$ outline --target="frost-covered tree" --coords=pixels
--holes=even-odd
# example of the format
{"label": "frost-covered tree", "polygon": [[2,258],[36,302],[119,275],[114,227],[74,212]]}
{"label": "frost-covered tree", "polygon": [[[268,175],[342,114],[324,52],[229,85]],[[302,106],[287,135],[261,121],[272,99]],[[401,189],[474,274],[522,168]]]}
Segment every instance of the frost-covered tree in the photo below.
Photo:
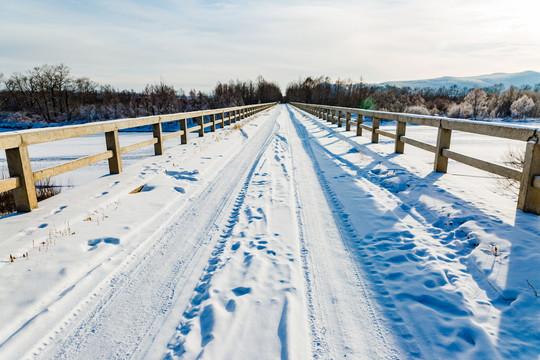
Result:
{"label": "frost-covered tree", "polygon": [[430,115],[430,111],[423,105],[415,105],[411,106],[408,106],[405,111],[407,113],[421,115]]}
{"label": "frost-covered tree", "polygon": [[458,104],[452,103],[448,108],[448,113],[447,115],[452,118],[469,118],[471,117],[473,112],[472,107],[472,105],[466,102],[465,102]]}
{"label": "frost-covered tree", "polygon": [[526,95],[522,95],[521,97],[513,102],[511,106],[511,112],[513,117],[520,118],[520,119],[526,116],[530,116],[531,111],[532,111],[535,106],[534,102],[530,97]]}
{"label": "frost-covered tree", "polygon": [[464,100],[467,103],[471,105],[472,111],[472,118],[475,119],[479,116],[483,116],[487,108],[487,102],[488,98],[486,93],[482,88],[477,88],[470,91],[467,95]]}

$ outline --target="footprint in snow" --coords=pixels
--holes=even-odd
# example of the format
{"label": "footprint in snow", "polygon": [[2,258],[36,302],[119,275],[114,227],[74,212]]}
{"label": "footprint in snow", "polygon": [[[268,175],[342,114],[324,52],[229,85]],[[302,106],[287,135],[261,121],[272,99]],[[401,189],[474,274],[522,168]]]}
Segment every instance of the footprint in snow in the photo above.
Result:
{"label": "footprint in snow", "polygon": [[234,289],[232,289],[232,290],[234,294],[238,297],[241,296],[248,294],[251,292],[251,288],[247,287],[238,287]]}
{"label": "footprint in snow", "polygon": [[51,211],[51,215],[55,215],[59,213],[68,207],[66,206],[62,206],[60,207],[55,209]]}
{"label": "footprint in snow", "polygon": [[87,244],[91,247],[87,251],[92,251],[98,248],[96,246],[102,242],[107,243],[105,244],[119,245],[120,241],[120,239],[119,238],[111,237],[108,237],[104,238],[99,238],[88,240]]}
{"label": "footprint in snow", "polygon": [[106,191],[99,194],[97,194],[93,197],[95,198],[99,198],[103,196],[108,194],[108,192]]}
{"label": "footprint in snow", "polygon": [[198,170],[193,170],[195,171],[168,171],[167,174],[168,175],[178,180],[198,181],[198,179],[194,176],[199,174]]}
{"label": "footprint in snow", "polygon": [[212,334],[215,324],[215,315],[213,305],[209,305],[204,308],[201,314],[200,318],[201,334],[201,347],[205,347],[208,343],[214,339],[214,335]]}
{"label": "footprint in snow", "polygon": [[234,299],[230,299],[226,305],[226,311],[230,312],[234,312],[236,308],[236,303]]}

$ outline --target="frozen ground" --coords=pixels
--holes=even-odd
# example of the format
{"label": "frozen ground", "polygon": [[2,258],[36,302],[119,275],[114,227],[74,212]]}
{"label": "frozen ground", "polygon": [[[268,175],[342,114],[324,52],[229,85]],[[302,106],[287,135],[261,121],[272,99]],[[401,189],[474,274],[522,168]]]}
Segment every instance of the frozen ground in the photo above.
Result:
{"label": "frozen ground", "polygon": [[[164,157],[134,155],[121,175],[106,176],[106,162],[70,180],[77,186],[41,203],[39,209],[31,213],[0,218],[0,358],[102,359],[115,358],[186,359],[245,359],[350,358],[357,359],[540,358],[540,305],[527,281],[540,290],[540,218],[516,211],[514,197],[502,193],[495,179],[482,172],[451,162],[448,174],[432,173],[433,155],[406,146],[405,155],[395,155],[390,140],[375,144],[288,106],[281,105],[247,120],[241,129],[223,129],[182,146],[170,145]],[[498,141],[456,133],[451,147],[497,161],[507,146]],[[101,151],[102,137],[88,137],[84,147],[65,142],[69,151],[56,147],[31,150],[33,158],[42,158],[38,167],[50,166],[66,153],[76,156]],[[433,130],[410,126],[408,134],[420,140],[433,141]],[[149,134],[126,134],[125,143],[138,141]],[[128,194],[143,184],[141,193]],[[11,264],[9,254],[18,257]]]}

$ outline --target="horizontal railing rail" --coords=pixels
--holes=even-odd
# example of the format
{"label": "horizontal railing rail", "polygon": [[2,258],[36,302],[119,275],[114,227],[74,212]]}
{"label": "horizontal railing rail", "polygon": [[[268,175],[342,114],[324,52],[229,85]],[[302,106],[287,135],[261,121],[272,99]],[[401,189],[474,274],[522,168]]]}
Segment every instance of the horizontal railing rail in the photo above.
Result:
{"label": "horizontal railing rail", "polygon": [[[378,143],[380,135],[394,139],[394,153],[403,153],[405,144],[410,145],[435,154],[434,171],[446,173],[449,159],[510,179],[520,181],[520,187],[517,204],[518,209],[540,215],[540,155],[539,134],[540,128],[533,128],[514,125],[494,124],[479,121],[455,119],[442,117],[368,110],[354,108],[298,103],[292,103],[292,105],[325,120],[335,124],[339,127],[346,126],[346,131],[351,131],[351,125],[356,126],[356,134],[361,137],[364,130],[369,131],[372,143]],[[455,152],[450,149],[452,131],[458,131],[526,142],[525,157],[522,171]],[[430,126],[438,129],[437,137],[435,146],[406,136],[406,124]],[[381,120],[396,121],[396,129],[395,133],[379,129]],[[372,118],[372,127],[364,124],[364,116]],[[358,117],[355,121],[352,117],[353,113]]]}
{"label": "horizontal railing rail", "polygon": [[[122,164],[121,155],[146,147],[153,146],[155,155],[162,155],[164,151],[163,142],[176,138],[180,138],[181,144],[188,144],[188,133],[197,131],[200,138],[204,135],[205,129],[209,127],[211,132],[215,132],[218,125],[222,128],[275,105],[277,103],[251,105],[154,116],[115,120],[50,128],[16,131],[0,134],[0,150],[5,150],[9,175],[8,179],[0,180],[0,192],[13,191],[17,212],[28,212],[38,207],[35,182],[55,176],[103,161],[108,160],[110,174],[117,174],[122,172]],[[105,134],[105,141],[106,151],[33,172],[27,146],[97,134]],[[152,138],[135,144],[120,147],[118,131],[142,126],[152,126]],[[170,133],[164,134],[162,130],[162,124],[178,120],[181,130]],[[196,126],[188,127],[187,119],[195,119]],[[209,122],[205,122],[205,118],[209,118]]]}

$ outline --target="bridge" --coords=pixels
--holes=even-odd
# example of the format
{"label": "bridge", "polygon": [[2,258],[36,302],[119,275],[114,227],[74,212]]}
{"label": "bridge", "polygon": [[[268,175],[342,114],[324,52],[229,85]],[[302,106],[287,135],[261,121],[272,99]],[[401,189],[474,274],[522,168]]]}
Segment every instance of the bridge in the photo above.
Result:
{"label": "bridge", "polygon": [[[535,357],[540,353],[537,319],[539,309],[533,293],[540,279],[538,230],[540,167],[537,128],[310,104],[276,104],[272,103],[0,134],[0,149],[5,150],[10,177],[0,182],[0,191],[14,191],[18,213],[0,219],[1,282],[0,287],[0,358],[205,358],[209,359],[258,358],[444,358],[465,355],[471,358]],[[28,146],[90,135],[102,137],[103,152],[34,171]],[[34,182],[106,161],[109,174],[38,203]],[[495,144],[507,140],[522,144],[526,150],[522,171],[484,158],[482,153],[461,153],[457,144],[486,137]],[[485,172],[520,183],[517,197],[492,192]],[[144,141],[121,147],[121,130],[144,126],[152,127]],[[125,167],[121,156],[146,147],[153,148],[153,155]],[[163,132],[161,124],[179,121],[179,131]]]}

